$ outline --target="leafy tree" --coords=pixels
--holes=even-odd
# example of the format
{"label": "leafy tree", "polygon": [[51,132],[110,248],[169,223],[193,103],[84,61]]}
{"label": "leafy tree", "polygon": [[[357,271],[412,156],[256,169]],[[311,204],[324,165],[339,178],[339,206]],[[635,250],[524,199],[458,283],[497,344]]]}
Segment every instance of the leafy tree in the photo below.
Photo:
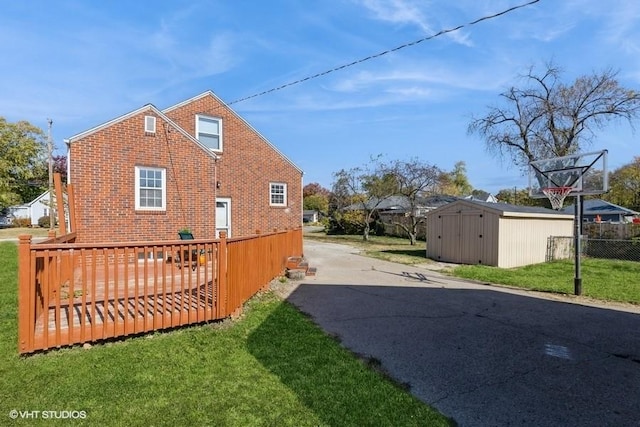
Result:
{"label": "leafy tree", "polygon": [[611,202],[635,210],[640,210],[640,156],[635,156],[633,161],[617,169],[610,174],[609,182],[610,192],[604,197]]}
{"label": "leafy tree", "polygon": [[371,163],[362,167],[358,167],[347,170],[343,169],[334,174],[333,194],[336,205],[342,205],[334,210],[334,218],[339,225],[339,217],[344,215],[344,210],[349,208],[344,202],[349,201],[362,213],[361,217],[363,232],[363,240],[368,241],[372,225],[375,220],[375,215],[381,203],[397,191],[397,186],[393,175],[386,175],[382,172],[381,165],[375,158]]}
{"label": "leafy tree", "polygon": [[617,73],[610,70],[579,77],[570,86],[560,82],[561,70],[549,62],[541,74],[532,67],[524,78],[527,84],[522,88],[512,87],[500,95],[505,102],[505,106],[489,108],[489,112],[483,117],[473,119],[468,128],[470,133],[476,133],[483,137],[488,149],[499,157],[509,156],[516,166],[525,168],[530,161],[576,153],[591,142],[597,130],[603,129],[608,123],[617,119],[626,120],[632,126],[640,110],[640,93],[621,87],[616,79]]}
{"label": "leafy tree", "polygon": [[546,199],[535,199],[530,197],[527,189],[509,188],[511,189],[502,189],[495,195],[499,202],[506,203],[523,206],[532,206],[545,207],[550,208],[550,202]]}
{"label": "leafy tree", "polygon": [[315,194],[304,197],[303,202],[303,208],[306,210],[313,210],[322,213],[326,215],[328,212],[329,205],[329,201],[328,196],[324,196],[320,194]]}
{"label": "leafy tree", "polygon": [[314,210],[327,216],[329,208],[329,203],[330,191],[317,183],[311,183],[304,186],[303,191],[303,208],[306,210]]}
{"label": "leafy tree", "polygon": [[439,183],[440,187],[439,192],[443,194],[454,196],[465,196],[471,194],[473,188],[469,182],[466,172],[466,165],[464,161],[459,161],[454,165],[454,169],[450,172],[441,172],[439,179]]}
{"label": "leafy tree", "polygon": [[10,123],[4,118],[0,116],[0,210],[9,206],[26,202],[21,193],[24,189],[25,184],[34,179],[47,151],[44,135],[42,130],[25,121]]}
{"label": "leafy tree", "polygon": [[442,171],[437,167],[414,158],[408,161],[396,161],[383,165],[382,169],[384,176],[390,177],[388,181],[394,183],[396,188],[394,194],[405,198],[408,205],[408,211],[406,215],[408,222],[404,222],[394,221],[393,224],[397,225],[403,229],[409,237],[410,245],[415,245],[418,231],[418,226],[425,221],[425,217],[419,214],[418,209],[421,198],[434,193],[438,187],[439,181],[442,175]]}
{"label": "leafy tree", "polygon": [[[49,188],[48,158],[45,158],[37,164],[32,172],[33,178],[27,181],[20,183],[17,190],[24,202],[31,201],[41,194]],[[62,182],[65,183],[67,179],[67,157],[63,155],[56,155],[52,157],[53,173],[60,173]]]}

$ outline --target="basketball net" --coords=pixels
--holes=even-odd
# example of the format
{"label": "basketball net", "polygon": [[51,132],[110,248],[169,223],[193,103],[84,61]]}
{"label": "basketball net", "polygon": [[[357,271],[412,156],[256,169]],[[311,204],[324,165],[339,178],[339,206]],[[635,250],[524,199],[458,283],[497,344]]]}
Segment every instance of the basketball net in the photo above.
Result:
{"label": "basketball net", "polygon": [[575,188],[566,186],[561,187],[550,187],[542,188],[541,191],[547,196],[550,201],[553,208],[557,210],[561,209],[566,196]]}

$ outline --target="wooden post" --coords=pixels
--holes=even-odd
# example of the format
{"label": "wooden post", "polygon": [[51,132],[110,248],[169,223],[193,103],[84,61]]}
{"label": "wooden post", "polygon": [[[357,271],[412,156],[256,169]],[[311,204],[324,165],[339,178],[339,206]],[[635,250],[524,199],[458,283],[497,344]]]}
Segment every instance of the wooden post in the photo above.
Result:
{"label": "wooden post", "polygon": [[75,232],[77,229],[75,213],[75,201],[74,188],[72,184],[67,184],[68,209],[69,211],[69,232]]}
{"label": "wooden post", "polygon": [[[61,177],[60,173],[55,173],[54,178],[56,198],[56,204],[58,219],[59,235],[63,236],[67,234],[66,228],[66,224],[64,207],[64,203],[62,187]],[[54,207],[49,207],[52,209]]]}
{"label": "wooden post", "polygon": [[24,353],[33,350],[33,331],[31,327],[30,314],[34,308],[29,306],[32,304],[31,292],[32,288],[30,281],[32,267],[30,263],[30,251],[32,235],[20,235],[18,249],[18,295],[19,299],[18,304],[18,345],[19,353]]}
{"label": "wooden post", "polygon": [[226,231],[221,231],[219,237],[219,246],[217,254],[218,257],[217,262],[218,269],[217,274],[217,301],[216,306],[217,314],[217,318],[221,319],[227,317],[227,298],[228,292],[227,269],[227,235]]}

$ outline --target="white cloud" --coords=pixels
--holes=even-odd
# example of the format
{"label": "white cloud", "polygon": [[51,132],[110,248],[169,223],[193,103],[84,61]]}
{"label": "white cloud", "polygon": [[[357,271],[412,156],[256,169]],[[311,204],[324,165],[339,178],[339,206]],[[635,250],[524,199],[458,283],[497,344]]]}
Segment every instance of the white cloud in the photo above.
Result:
{"label": "white cloud", "polygon": [[[431,24],[429,19],[441,22],[446,22],[446,20],[439,19],[427,13],[433,9],[437,13],[444,13],[444,9],[438,8],[434,8],[432,2],[420,1],[415,2],[410,0],[359,0],[359,3],[372,13],[375,19],[385,22],[400,25],[413,25],[419,28],[425,36],[430,36],[443,30],[447,30],[459,25],[465,24],[465,22],[459,22],[453,23],[448,27],[438,27],[434,24]],[[468,46],[472,45],[469,36],[462,30],[447,33],[445,35],[457,43]]]}

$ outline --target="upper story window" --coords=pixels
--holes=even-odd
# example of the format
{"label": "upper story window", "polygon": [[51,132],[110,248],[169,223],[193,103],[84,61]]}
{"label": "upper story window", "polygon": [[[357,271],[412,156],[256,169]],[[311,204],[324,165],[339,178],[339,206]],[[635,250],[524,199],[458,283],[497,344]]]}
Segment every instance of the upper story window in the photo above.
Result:
{"label": "upper story window", "polygon": [[196,137],[200,142],[211,150],[221,152],[222,150],[222,119],[207,116],[197,115],[196,118]]}
{"label": "upper story window", "polygon": [[166,170],[163,168],[155,168],[149,167],[135,166],[135,210],[142,210],[162,211],[166,210]]}
{"label": "upper story window", "polygon": [[287,185],[283,183],[270,183],[270,205],[275,206],[286,206],[287,200]]}

